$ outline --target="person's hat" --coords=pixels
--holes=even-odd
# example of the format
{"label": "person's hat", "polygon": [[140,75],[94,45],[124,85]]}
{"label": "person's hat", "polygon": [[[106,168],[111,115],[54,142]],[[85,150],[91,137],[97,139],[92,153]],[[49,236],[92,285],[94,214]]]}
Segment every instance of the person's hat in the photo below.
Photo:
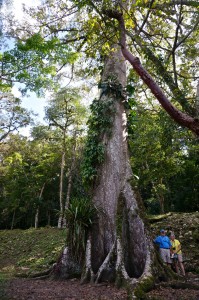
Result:
{"label": "person's hat", "polygon": [[161,234],[162,233],[166,231],[163,229],[160,230]]}
{"label": "person's hat", "polygon": [[175,237],[175,236],[174,232],[171,232],[170,237]]}

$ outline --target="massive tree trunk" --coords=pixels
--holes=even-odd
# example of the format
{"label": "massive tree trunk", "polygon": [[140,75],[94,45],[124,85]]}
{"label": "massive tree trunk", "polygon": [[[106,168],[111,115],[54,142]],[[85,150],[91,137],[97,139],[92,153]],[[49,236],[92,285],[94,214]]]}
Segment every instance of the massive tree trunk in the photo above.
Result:
{"label": "massive tree trunk", "polygon": [[[132,294],[135,298],[140,292],[137,285],[144,287],[143,282],[147,283],[147,289],[154,281],[155,270],[154,265],[154,248],[147,229],[141,216],[141,209],[135,193],[132,188],[131,183],[132,173],[129,160],[127,141],[127,118],[124,106],[125,97],[121,94],[119,98],[117,91],[111,90],[104,92],[104,88],[98,101],[107,102],[111,99],[115,108],[112,116],[105,117],[113,117],[112,132],[110,137],[106,134],[100,137],[105,148],[105,158],[98,170],[98,174],[93,186],[93,203],[100,208],[98,212],[98,217],[92,227],[91,233],[88,239],[87,244],[85,263],[82,274],[82,282],[89,281],[96,282],[111,280],[119,283],[122,281],[128,282]],[[116,89],[121,87],[125,87],[126,81],[126,69],[125,62],[120,49],[117,49],[111,56],[106,59],[104,73],[103,73],[101,86],[107,86],[107,82]],[[71,260],[71,256],[70,249],[65,249],[61,262],[65,269],[69,274],[69,269],[74,270]]]}
{"label": "massive tree trunk", "polygon": [[[103,138],[103,143],[105,147],[105,159],[98,172],[98,176],[93,189],[93,201],[95,205],[101,208],[103,212],[99,214],[98,220],[93,226],[90,241],[91,249],[87,254],[87,268],[85,278],[90,278],[96,282],[102,281],[108,279],[116,280],[119,277],[134,283],[139,278],[152,275],[151,265],[152,267],[151,253],[153,247],[149,238],[148,233],[140,216],[139,211],[139,206],[134,192],[131,186],[131,181],[132,173],[129,161],[127,141],[127,132],[126,130],[127,118],[123,102],[124,98],[117,99],[114,92],[109,92],[101,96],[99,101],[106,101],[112,99],[114,100],[115,112],[111,138],[107,138],[106,134]],[[125,87],[126,83],[126,66],[121,51],[117,50],[111,57],[107,58],[105,65],[104,73],[102,77],[102,83],[110,81],[110,78],[114,78],[114,82],[118,83]]]}

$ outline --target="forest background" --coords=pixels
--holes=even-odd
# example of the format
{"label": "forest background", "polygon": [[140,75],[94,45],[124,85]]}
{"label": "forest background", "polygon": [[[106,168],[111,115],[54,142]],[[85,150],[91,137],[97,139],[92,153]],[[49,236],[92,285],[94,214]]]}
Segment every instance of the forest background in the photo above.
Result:
{"label": "forest background", "polygon": [[[19,25],[13,16],[2,16],[2,21],[7,18],[1,33],[1,46],[3,50],[1,57],[2,71],[1,80],[0,167],[0,229],[37,227],[41,226],[57,226],[60,213],[68,206],[69,202],[86,201],[90,196],[85,183],[87,176],[82,166],[85,162],[84,151],[88,128],[90,109],[84,104],[92,88],[97,87],[102,66],[103,57],[110,51],[111,37],[107,40],[105,30],[102,26],[100,39],[96,40],[100,24],[98,18],[90,19],[91,12],[86,9],[83,19],[76,14],[77,20],[84,23],[83,29],[79,29],[79,36],[73,39],[73,28],[69,31],[60,29],[59,34],[50,22],[43,32],[39,31],[44,13],[42,6],[35,10],[26,10],[30,18],[37,20],[30,24],[26,18],[23,25]],[[192,132],[173,121],[161,107],[137,75],[128,69],[128,100],[126,104],[129,111],[128,120],[128,139],[134,186],[140,193],[148,214],[158,214],[170,211],[191,212],[199,209],[199,194],[198,139]],[[142,8],[142,1],[137,1],[140,8],[137,24],[127,18],[127,28],[138,26],[145,37],[142,46],[140,41],[131,40],[128,47],[133,47],[137,41],[136,49],[143,62],[172,100],[172,95],[168,88],[168,82],[163,81],[158,74],[157,65],[165,66],[163,77],[170,76],[178,89],[188,101],[184,107],[191,111],[190,106],[197,113],[198,96],[197,91],[198,73],[197,69],[198,59],[197,51],[198,17],[193,7],[181,5],[180,9],[176,6],[176,20],[172,16],[172,12],[168,8],[167,18],[153,33],[149,26],[147,35],[143,28],[147,19],[147,12],[154,1],[146,2],[146,8]],[[20,82],[23,87],[21,91],[24,96],[28,90],[35,91],[39,97],[48,92],[48,104],[45,109],[45,125],[34,124],[34,115],[22,106],[20,99],[10,93],[14,82]],[[49,18],[53,18],[50,10],[57,9],[57,19],[64,10],[58,9],[61,2],[55,0],[54,4],[49,1]],[[31,125],[31,133],[28,138],[20,134],[18,129]],[[12,50],[5,50],[9,38],[17,43]],[[95,38],[95,42],[84,37],[85,30],[90,30],[89,35]],[[68,17],[73,27],[75,22],[70,16],[73,8],[71,3]],[[92,48],[93,42],[100,48],[101,54]],[[156,59],[152,65],[150,60],[153,50]],[[152,16],[150,22],[157,25],[157,21]],[[172,38],[166,32],[169,25]],[[166,13],[159,9],[159,16]],[[186,18],[190,18],[188,23],[183,23]],[[169,54],[168,46],[173,47]],[[8,1],[7,8],[13,3]],[[192,19],[196,20],[191,28]],[[94,103],[90,111],[95,110]],[[89,41],[85,47],[85,40]],[[55,51],[53,47],[58,43]],[[50,37],[45,40],[43,36]],[[156,47],[159,41],[160,47]],[[66,78],[70,84],[66,84]],[[74,85],[79,80],[79,84]]]}

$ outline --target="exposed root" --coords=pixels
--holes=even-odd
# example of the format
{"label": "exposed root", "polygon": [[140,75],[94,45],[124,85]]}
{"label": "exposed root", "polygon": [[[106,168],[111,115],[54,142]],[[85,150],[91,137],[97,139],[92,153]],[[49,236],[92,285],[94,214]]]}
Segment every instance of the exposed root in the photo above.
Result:
{"label": "exposed root", "polygon": [[33,280],[43,280],[51,278],[51,274],[47,274],[49,275],[45,275],[34,277],[30,277],[30,276],[27,278],[31,278]]}
{"label": "exposed root", "polygon": [[[116,268],[118,276],[122,276],[119,280],[126,283],[131,295],[131,299],[139,299],[139,295],[137,298],[138,290],[139,290],[138,286],[141,287],[141,291],[142,289],[142,284],[146,285],[146,281],[147,283],[147,290],[148,290],[154,285],[154,281],[152,273],[151,262],[151,251],[150,246],[148,246],[147,253],[146,262],[144,270],[142,275],[138,278],[131,278],[128,274],[125,268],[123,257],[123,252],[120,240],[118,237],[117,242],[117,259]],[[150,286],[149,288],[149,284],[150,282]],[[150,245],[150,244],[151,243],[147,244]]]}
{"label": "exposed root", "polygon": [[40,272],[29,274],[19,273],[14,276],[17,277],[22,278],[37,279],[43,279],[50,278],[53,272],[53,270],[54,266],[52,266],[48,269]]}
{"label": "exposed root", "polygon": [[116,241],[115,241],[112,246],[112,247],[109,252],[104,261],[100,267],[96,275],[95,283],[99,283],[100,280],[102,276],[102,272],[107,269],[108,266],[110,262],[111,258],[112,255],[115,249],[116,245]]}
{"label": "exposed root", "polygon": [[167,218],[173,214],[170,212],[169,213],[163,214],[161,215],[148,217],[149,222],[152,223],[158,222],[162,220]]}
{"label": "exposed root", "polygon": [[199,285],[197,284],[195,284],[191,282],[187,282],[185,277],[184,282],[182,278],[182,281],[177,281],[163,282],[155,285],[155,288],[164,287],[170,287],[174,289],[188,289],[199,290]]}
{"label": "exposed root", "polygon": [[116,254],[115,270],[117,275],[117,281],[119,281],[126,284],[131,293],[132,299],[137,299],[138,289],[138,285],[142,291],[142,285],[147,283],[147,287],[146,290],[149,291],[154,285],[154,279],[152,275],[151,260],[151,249],[152,245],[149,241],[148,245],[146,261],[145,267],[142,275],[138,278],[130,278],[125,268],[123,251],[121,243],[119,236],[113,244],[109,252],[101,266],[96,274],[93,272],[91,264],[91,242],[89,237],[87,242],[86,253],[86,262],[84,275],[82,277],[81,282],[84,283],[89,281],[93,283],[97,284],[102,280],[104,280],[103,276],[103,272],[108,270],[112,258],[114,253]]}
{"label": "exposed root", "polygon": [[118,236],[117,241],[117,258],[116,267],[116,271],[119,275],[120,277],[122,274],[123,279],[127,280],[128,282],[130,279],[130,278],[127,273],[124,265],[123,254],[122,246],[121,245],[120,239]]}
{"label": "exposed root", "polygon": [[92,269],[91,262],[91,238],[89,237],[87,241],[86,249],[85,264],[85,270],[83,274],[82,273],[81,282],[82,284],[90,281],[93,282],[94,280],[94,273]]}

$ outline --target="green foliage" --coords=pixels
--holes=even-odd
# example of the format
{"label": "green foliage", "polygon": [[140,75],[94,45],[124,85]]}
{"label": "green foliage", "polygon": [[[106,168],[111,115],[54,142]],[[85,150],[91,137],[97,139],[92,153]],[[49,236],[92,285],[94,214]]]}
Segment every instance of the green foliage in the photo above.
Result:
{"label": "green foliage", "polygon": [[39,33],[35,33],[24,41],[18,41],[13,49],[4,52],[0,60],[1,68],[6,70],[6,77],[0,81],[0,86],[4,87],[4,88],[12,86],[12,81],[14,80],[21,83],[25,83],[25,87],[21,88],[22,93],[26,93],[28,89],[34,91],[39,95],[43,95],[44,89],[52,89],[57,90],[59,85],[57,78],[57,64],[65,65],[74,63],[78,57],[78,54],[68,45],[63,44],[57,37],[53,37],[50,39],[45,40],[43,36]]}
{"label": "green foliage", "polygon": [[131,163],[135,176],[134,180],[141,192],[142,197],[149,213],[160,213],[161,201],[163,201],[165,211],[175,210],[180,211],[189,211],[198,210],[198,178],[199,174],[198,165],[198,145],[197,140],[189,134],[187,130],[183,130],[168,118],[164,112],[158,110],[147,108],[145,109],[139,105],[134,107],[135,118],[129,118],[129,142],[131,154]]}
{"label": "green foliage", "polygon": [[1,93],[0,96],[0,121],[1,119],[0,126],[0,141],[5,140],[8,136],[11,133],[16,131],[20,128],[25,127],[28,125],[32,124],[33,120],[31,116],[34,114],[21,106],[21,100],[10,93]]}
{"label": "green foliage", "polygon": [[86,248],[86,242],[88,237],[89,231],[96,217],[97,211],[96,207],[92,203],[90,199],[86,198],[74,198],[70,203],[68,208],[65,210],[65,214],[67,225],[69,232],[67,239],[67,244],[72,252],[76,260],[80,263],[84,257],[85,252]]}
{"label": "green foliage", "polygon": [[101,93],[100,97],[102,97],[102,95],[115,95],[115,98],[118,99],[120,98],[125,99],[125,93],[124,88],[121,83],[119,83],[115,75],[111,75],[113,76],[109,76],[106,81],[100,82],[98,85],[98,87],[101,91]]}
{"label": "green foliage", "polygon": [[[89,127],[87,139],[85,148],[84,153],[84,159],[82,169],[82,173],[84,184],[88,185],[96,178],[99,165],[103,163],[104,159],[105,149],[103,142],[104,137],[110,138],[111,136],[115,112],[115,101],[120,100],[124,100],[126,95],[124,89],[121,84],[118,83],[114,76],[110,77],[105,81],[100,83],[99,87],[101,91],[100,99],[95,99],[90,107],[91,111],[91,115],[87,123]],[[107,98],[103,99],[104,95]]]}
{"label": "green foliage", "polygon": [[[70,127],[70,131],[65,136],[64,146],[63,144],[63,137],[57,128],[52,130],[47,126],[35,126],[32,131],[32,136],[30,140],[17,134],[9,136],[5,143],[0,143],[1,160],[0,161],[0,228],[4,229],[11,228],[21,228],[25,229],[34,226],[34,219],[37,207],[39,207],[39,226],[44,226],[47,224],[54,226],[57,224],[57,218],[55,210],[59,209],[59,184],[60,164],[62,149],[64,147],[67,153],[65,161],[65,174],[63,182],[63,199],[67,193],[68,183],[67,176],[74,158],[74,143],[76,143],[75,160],[76,158],[75,166],[73,166],[73,182],[71,190],[71,197],[78,197],[85,193],[80,173],[76,169],[80,169],[81,155],[81,151],[83,147],[85,138],[81,136],[82,131],[76,129],[81,129],[82,124],[85,117],[84,113],[85,109],[80,105],[77,110],[72,111],[74,123],[76,133],[76,137],[70,135],[73,128]],[[57,122],[64,125],[64,121],[57,118]]]}
{"label": "green foliage", "polygon": [[97,169],[100,164],[104,161],[105,148],[102,142],[103,137],[105,134],[110,138],[112,130],[111,130],[114,118],[114,111],[115,113],[114,104],[114,100],[110,99],[106,100],[107,101],[102,101],[95,99],[91,106],[91,111],[92,113],[88,121],[89,128],[87,140],[84,152],[84,158],[82,170],[82,174],[84,182],[88,184],[96,178],[97,174]]}
{"label": "green foliage", "polygon": [[49,105],[45,108],[46,114],[46,118],[50,125],[62,131],[63,135],[72,130],[72,127],[74,132],[82,129],[85,124],[87,117],[87,110],[85,106],[81,102],[80,90],[76,88],[63,88],[56,92],[53,96],[49,101]]}
{"label": "green foliage", "polygon": [[188,141],[183,141],[184,156],[182,157],[183,161],[183,167],[180,172],[179,172],[169,181],[170,189],[171,204],[174,210],[179,211],[199,211],[199,159],[198,161],[199,153],[199,145],[196,139],[191,139]]}
{"label": "green foliage", "polygon": [[[29,141],[25,138],[15,135],[8,140],[6,148],[1,147],[2,158],[2,162],[0,166],[0,180],[2,188],[0,191],[0,215],[1,213],[0,224],[1,228],[11,228],[12,219],[14,227],[19,227],[26,228],[34,225],[33,216],[36,208],[40,203],[41,214],[43,213],[40,224],[42,224],[42,219],[45,220],[46,209],[52,216],[54,215],[52,209],[54,205],[51,200],[55,197],[54,192],[56,195],[58,191],[54,191],[57,176],[59,157],[58,146],[43,140]],[[45,183],[45,187],[44,194],[39,201],[41,189]]]}
{"label": "green foliage", "polygon": [[[65,177],[70,170],[75,155],[76,162],[80,159],[80,148],[82,148],[83,142],[81,135],[84,130],[85,120],[87,116],[87,111],[85,106],[81,104],[80,97],[76,88],[67,89],[61,89],[58,93],[53,95],[50,104],[46,109],[46,114],[49,121],[53,128],[53,130],[46,126],[35,126],[32,130],[32,136],[31,141],[18,135],[9,135],[6,141],[6,145],[0,144],[1,153],[0,172],[0,184],[2,187],[0,191],[0,228],[7,228],[15,227],[26,228],[34,225],[34,218],[37,208],[39,208],[39,226],[47,225],[47,214],[52,225],[55,225],[55,211],[58,207],[59,201],[59,184],[60,162],[63,149],[67,153],[65,160],[65,175],[63,179],[63,199],[67,190],[67,181]],[[20,100],[10,97],[4,98],[2,95],[1,111],[2,121],[0,129],[0,140],[5,137],[7,127],[11,131],[23,125],[26,125],[26,115],[20,108]],[[78,194],[78,188],[82,186],[81,177],[73,175],[80,181],[74,188],[72,186],[71,194]],[[74,144],[76,148],[74,154]]]}

